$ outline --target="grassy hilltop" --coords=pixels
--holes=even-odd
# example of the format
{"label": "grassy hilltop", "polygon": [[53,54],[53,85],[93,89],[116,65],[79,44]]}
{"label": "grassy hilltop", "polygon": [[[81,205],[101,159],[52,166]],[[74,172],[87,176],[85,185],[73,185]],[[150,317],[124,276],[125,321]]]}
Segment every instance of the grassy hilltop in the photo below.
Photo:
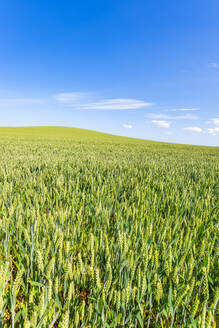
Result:
{"label": "grassy hilltop", "polygon": [[218,247],[218,192],[219,148],[169,144],[115,136],[86,130],[60,127],[26,127],[22,128],[0,128],[0,287],[0,327],[63,327],[216,327],[216,309],[219,293],[218,285],[219,281],[218,261],[216,251]]}

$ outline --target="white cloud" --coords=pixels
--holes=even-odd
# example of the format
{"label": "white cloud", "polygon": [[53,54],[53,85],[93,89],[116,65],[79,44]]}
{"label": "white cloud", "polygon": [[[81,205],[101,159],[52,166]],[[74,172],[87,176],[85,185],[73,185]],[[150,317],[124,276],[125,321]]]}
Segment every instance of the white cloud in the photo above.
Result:
{"label": "white cloud", "polygon": [[214,136],[218,134],[219,134],[219,118],[214,118],[210,120],[210,124],[212,121],[215,126],[216,124],[216,127],[209,128],[207,129],[207,133],[208,133]]}
{"label": "white cloud", "polygon": [[199,133],[203,132],[202,128],[198,127],[185,127],[184,130],[195,132]]}
{"label": "white cloud", "polygon": [[188,114],[175,116],[171,116],[163,114],[156,114],[150,113],[146,115],[147,118],[156,119],[160,119],[177,120],[195,120],[199,119],[199,117],[195,115]]}
{"label": "white cloud", "polygon": [[45,100],[40,99],[36,98],[13,98],[9,99],[0,99],[0,105],[3,106],[10,106],[27,105],[38,105],[47,103],[45,101]]}
{"label": "white cloud", "polygon": [[209,128],[208,127],[207,132],[214,136],[218,134],[219,134],[219,127],[215,127],[217,128]]}
{"label": "white cloud", "polygon": [[124,124],[122,125],[124,129],[132,129],[132,125],[130,124]]}
{"label": "white cloud", "polygon": [[132,129],[133,126],[129,124],[123,124],[123,127],[127,129]]}
{"label": "white cloud", "polygon": [[219,118],[213,118],[212,120],[215,125],[218,126],[219,126]]}
{"label": "white cloud", "polygon": [[78,109],[91,110],[118,110],[137,109],[147,107],[152,105],[151,103],[140,100],[125,98],[100,99],[97,99],[97,95],[95,102],[93,99],[94,94],[81,92],[75,92],[71,93],[61,93],[56,95],[55,98],[59,103],[65,104]]}
{"label": "white cloud", "polygon": [[174,109],[166,110],[171,112],[182,111],[198,111],[201,109],[199,108],[176,108],[178,109]]}
{"label": "white cloud", "polygon": [[172,123],[164,120],[152,120],[152,124],[153,122],[156,126],[164,128],[169,128],[171,124]]}
{"label": "white cloud", "polygon": [[219,67],[218,63],[212,62],[213,63],[209,63],[209,67],[212,68],[216,69],[217,68]]}

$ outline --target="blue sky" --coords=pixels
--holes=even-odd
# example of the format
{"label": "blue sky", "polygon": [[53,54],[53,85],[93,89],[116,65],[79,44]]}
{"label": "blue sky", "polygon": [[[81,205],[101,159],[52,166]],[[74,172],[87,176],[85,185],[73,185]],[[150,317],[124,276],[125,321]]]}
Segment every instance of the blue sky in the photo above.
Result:
{"label": "blue sky", "polygon": [[219,146],[219,0],[187,0],[181,1],[171,0],[167,1],[159,0],[150,1],[140,0],[94,0],[78,1],[9,0],[0,2],[0,126],[56,125],[77,127],[91,129],[115,134],[154,140],[183,143],[210,145]]}

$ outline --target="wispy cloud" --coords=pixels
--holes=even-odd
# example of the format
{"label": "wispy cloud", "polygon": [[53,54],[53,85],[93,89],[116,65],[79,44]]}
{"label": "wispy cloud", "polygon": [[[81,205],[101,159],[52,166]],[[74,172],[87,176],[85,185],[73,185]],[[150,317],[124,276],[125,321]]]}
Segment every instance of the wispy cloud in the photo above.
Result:
{"label": "wispy cloud", "polygon": [[119,99],[106,99],[102,101],[94,102],[95,103],[82,104],[81,107],[83,109],[106,110],[123,110],[134,109],[138,109],[150,106],[153,104],[144,101],[133,99],[121,98],[117,98]]}
{"label": "wispy cloud", "polygon": [[171,124],[172,123],[164,120],[152,120],[152,123],[159,127],[165,128],[169,128]]}
{"label": "wispy cloud", "polygon": [[184,130],[189,131],[200,133],[203,132],[202,128],[195,126],[191,127],[187,127],[183,128]]}
{"label": "wispy cloud", "polygon": [[149,113],[145,115],[146,118],[155,119],[163,119],[168,118],[168,115],[163,114],[159,114]]}
{"label": "wispy cloud", "polygon": [[[76,109],[93,110],[119,110],[138,109],[150,106],[152,105],[152,103],[141,100],[125,98],[99,99],[98,100],[98,96],[90,93],[78,92],[71,93],[61,93],[55,96],[55,99],[60,103],[68,105]],[[94,100],[95,97],[95,102]]]}
{"label": "wispy cloud", "polygon": [[166,110],[171,112],[184,111],[182,112],[189,111],[198,111],[201,109],[199,108],[175,108],[177,109],[172,109]]}
{"label": "wispy cloud", "polygon": [[0,106],[10,106],[27,105],[36,105],[45,104],[46,102],[45,100],[36,98],[7,98],[9,99],[4,98],[0,98]]}
{"label": "wispy cloud", "polygon": [[70,92],[68,93],[60,93],[56,95],[55,94],[55,99],[59,102],[63,104],[73,104],[77,103],[81,101],[85,101],[87,99],[91,97],[92,93],[80,92]]}
{"label": "wispy cloud", "polygon": [[171,116],[164,114],[158,114],[150,113],[146,115],[145,116],[145,117],[153,119],[160,119],[177,120],[195,120],[199,119],[199,117],[195,115],[188,114],[175,116]]}
{"label": "wispy cloud", "polygon": [[133,126],[129,124],[123,124],[123,128],[128,129],[132,129]]}
{"label": "wispy cloud", "polygon": [[210,62],[208,66],[211,68],[214,68],[215,69],[219,67],[218,63],[214,62],[211,63]]}

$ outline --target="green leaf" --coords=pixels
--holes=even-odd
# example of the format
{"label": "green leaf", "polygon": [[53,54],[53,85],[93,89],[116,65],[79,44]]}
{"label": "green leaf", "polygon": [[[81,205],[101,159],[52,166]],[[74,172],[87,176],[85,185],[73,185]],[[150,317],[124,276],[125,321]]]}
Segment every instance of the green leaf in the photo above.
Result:
{"label": "green leaf", "polygon": [[141,312],[139,311],[137,315],[137,318],[141,327],[143,328],[144,327],[143,322],[142,315],[141,317]]}
{"label": "green leaf", "polygon": [[41,283],[34,281],[29,280],[28,282],[33,286],[39,287],[43,287],[44,285]]}

